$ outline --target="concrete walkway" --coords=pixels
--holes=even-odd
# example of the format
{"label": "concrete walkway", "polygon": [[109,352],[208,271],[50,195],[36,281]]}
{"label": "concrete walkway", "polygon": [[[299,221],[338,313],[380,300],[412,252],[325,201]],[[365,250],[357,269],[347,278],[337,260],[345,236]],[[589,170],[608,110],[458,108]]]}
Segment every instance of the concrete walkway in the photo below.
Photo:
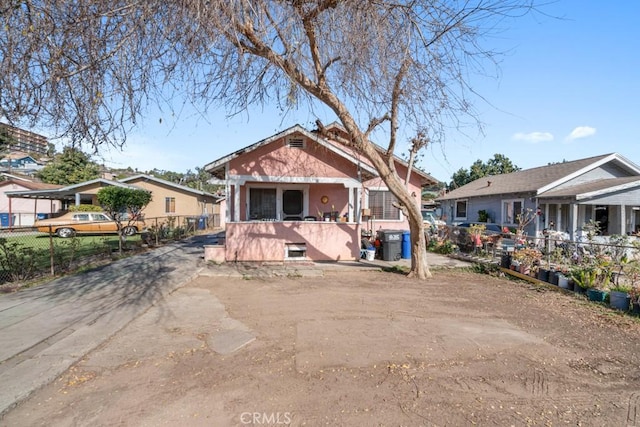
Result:
{"label": "concrete walkway", "polygon": [[131,321],[176,289],[197,276],[202,265],[202,247],[207,236],[200,236],[165,246],[143,254],[130,257],[90,271],[57,279],[44,285],[14,293],[0,296],[0,392],[0,416],[14,405],[42,386],[54,380],[74,363],[116,333]]}
{"label": "concrete walkway", "polygon": [[[203,263],[203,245],[211,243],[215,235],[203,235],[178,242],[86,272],[57,279],[49,283],[12,294],[0,295],[0,402],[0,416],[40,387],[54,380],[85,355],[114,335],[130,322],[178,288],[200,275],[221,277],[238,276],[320,276],[329,270],[379,270],[384,267],[407,266],[411,260],[313,263],[269,265],[231,264],[216,265]],[[428,257],[431,268],[469,266],[467,262],[429,253]]]}

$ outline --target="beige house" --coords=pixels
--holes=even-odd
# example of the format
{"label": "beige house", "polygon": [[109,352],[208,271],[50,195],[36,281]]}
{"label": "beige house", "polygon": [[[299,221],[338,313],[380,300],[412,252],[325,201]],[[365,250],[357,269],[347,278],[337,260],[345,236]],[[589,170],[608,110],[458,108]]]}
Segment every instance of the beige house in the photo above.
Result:
{"label": "beige house", "polygon": [[168,181],[148,175],[141,174],[122,179],[119,182],[134,186],[151,192],[152,196],[152,201],[144,210],[145,218],[151,218],[173,216],[210,216],[214,214],[219,214],[218,197],[212,194]]}
{"label": "beige house", "polygon": [[215,218],[219,218],[220,207],[218,203],[219,198],[212,194],[174,183],[151,176],[142,174],[123,179],[119,181],[100,178],[76,184],[58,188],[6,192],[6,196],[10,198],[60,200],[62,205],[59,211],[65,211],[71,205],[89,204],[98,205],[97,198],[97,193],[102,187],[114,185],[127,188],[148,190],[152,195],[152,200],[143,211],[145,218],[161,218],[173,216],[186,216],[195,217],[206,216],[214,219],[213,225],[218,227]]}

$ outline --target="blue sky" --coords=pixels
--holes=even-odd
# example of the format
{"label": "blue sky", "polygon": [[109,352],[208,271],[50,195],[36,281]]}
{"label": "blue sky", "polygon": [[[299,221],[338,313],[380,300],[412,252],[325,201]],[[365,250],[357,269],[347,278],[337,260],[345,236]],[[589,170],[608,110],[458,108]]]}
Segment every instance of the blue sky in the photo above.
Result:
{"label": "blue sky", "polygon": [[[595,0],[561,0],[542,8],[550,16],[532,15],[509,23],[510,27],[487,45],[506,52],[500,64],[499,79],[476,77],[472,85],[490,104],[477,104],[485,135],[449,132],[445,144],[428,147],[419,166],[441,181],[449,182],[452,174],[461,168],[467,168],[478,159],[485,162],[497,153],[505,155],[516,165],[524,169],[564,160],[572,160],[616,151],[640,166],[640,27],[636,22],[640,14],[640,2],[603,2]],[[101,152],[103,162],[114,167],[131,167],[146,171],[155,168],[182,172],[207,163],[298,123],[311,129],[317,116],[311,111],[293,111],[284,115],[274,107],[266,106],[232,118],[225,117],[224,111],[203,117],[196,113],[184,112],[176,120],[159,113],[148,115],[142,127],[132,133],[122,153],[112,149]],[[323,113],[320,117],[326,124],[336,118]]]}

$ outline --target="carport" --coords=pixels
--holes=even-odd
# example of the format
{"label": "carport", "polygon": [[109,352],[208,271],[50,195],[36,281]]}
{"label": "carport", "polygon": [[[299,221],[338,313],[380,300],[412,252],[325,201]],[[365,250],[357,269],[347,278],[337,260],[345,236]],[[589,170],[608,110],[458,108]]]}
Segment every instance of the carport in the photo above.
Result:
{"label": "carport", "polygon": [[125,188],[135,189],[139,189],[139,187],[115,181],[100,178],[92,180],[55,189],[9,191],[5,193],[9,200],[9,215],[11,218],[12,204],[12,198],[41,199],[56,200],[61,201],[61,211],[67,210],[68,206],[84,204],[97,204],[96,195],[99,190],[104,187],[113,185]]}

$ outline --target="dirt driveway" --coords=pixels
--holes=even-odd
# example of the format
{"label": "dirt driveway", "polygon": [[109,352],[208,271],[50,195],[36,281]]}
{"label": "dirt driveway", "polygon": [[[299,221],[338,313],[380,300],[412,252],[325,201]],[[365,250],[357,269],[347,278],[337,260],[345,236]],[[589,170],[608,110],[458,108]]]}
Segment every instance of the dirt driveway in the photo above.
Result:
{"label": "dirt driveway", "polygon": [[248,280],[200,277],[145,313],[50,386],[45,387],[0,420],[0,424],[11,426],[125,425],[138,426],[320,425],[339,426],[525,425],[640,426],[640,322],[570,295],[537,289],[532,285],[461,271],[437,271],[433,279],[423,284],[389,272],[335,273],[316,278],[286,277]]}

